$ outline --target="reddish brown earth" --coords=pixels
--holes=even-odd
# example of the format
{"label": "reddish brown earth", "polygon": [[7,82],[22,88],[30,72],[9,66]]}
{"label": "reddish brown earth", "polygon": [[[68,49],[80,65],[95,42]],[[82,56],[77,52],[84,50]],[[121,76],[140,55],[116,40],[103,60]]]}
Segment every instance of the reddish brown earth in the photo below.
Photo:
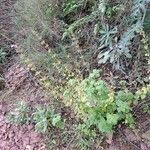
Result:
{"label": "reddish brown earth", "polygon": [[18,126],[12,125],[6,122],[4,115],[6,110],[5,106],[1,104],[0,107],[0,150],[45,150],[45,144],[43,140],[41,135],[35,132],[34,133],[33,125],[20,125]]}
{"label": "reddish brown earth", "polygon": [[30,74],[28,70],[27,70],[22,66],[18,64],[13,64],[13,65],[9,67],[6,71],[5,75],[5,79],[7,91],[9,91],[9,95],[6,91],[6,96],[3,97],[0,102],[0,150],[45,150],[46,148],[43,137],[41,134],[34,132],[34,127],[32,124],[28,125],[20,125],[16,126],[9,123],[7,123],[6,119],[5,114],[11,110],[11,107],[13,107],[13,103],[16,103],[18,99],[19,100],[23,100],[27,102],[31,106],[38,104],[42,104],[42,101],[45,105],[48,99],[45,95],[45,94],[35,81],[31,78],[33,78]]}

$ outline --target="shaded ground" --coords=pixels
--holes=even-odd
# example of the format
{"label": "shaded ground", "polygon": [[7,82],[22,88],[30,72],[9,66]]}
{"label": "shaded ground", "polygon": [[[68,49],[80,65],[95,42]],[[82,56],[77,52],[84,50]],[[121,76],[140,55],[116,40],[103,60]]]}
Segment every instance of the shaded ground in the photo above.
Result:
{"label": "shaded ground", "polygon": [[11,19],[13,14],[11,12],[13,9],[13,4],[15,4],[16,0],[0,0],[0,48],[2,48],[8,52],[8,56],[9,56],[15,52],[13,50],[12,52],[11,45],[14,44],[15,44],[14,37],[15,39],[15,33],[14,35],[15,29],[15,28],[14,24]]}
{"label": "shaded ground", "polygon": [[[115,136],[114,137],[112,144],[108,149],[109,150],[149,150],[150,148],[150,130],[148,130],[143,133],[142,134],[141,130],[136,130],[138,129],[133,130],[128,128],[121,128],[116,130],[119,130],[117,131]],[[150,124],[150,119],[149,122]]]}

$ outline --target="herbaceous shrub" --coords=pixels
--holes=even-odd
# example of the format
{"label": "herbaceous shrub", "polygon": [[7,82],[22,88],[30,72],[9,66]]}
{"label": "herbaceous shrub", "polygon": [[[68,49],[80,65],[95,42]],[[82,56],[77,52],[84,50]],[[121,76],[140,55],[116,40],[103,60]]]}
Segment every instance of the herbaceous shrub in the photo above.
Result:
{"label": "herbaceous shrub", "polygon": [[45,108],[40,106],[35,109],[34,108],[34,112],[31,112],[30,108],[29,110],[29,107],[26,102],[22,101],[16,104],[14,109],[9,112],[6,116],[8,122],[18,125],[19,124],[34,123],[35,125],[35,131],[38,132],[44,133],[48,132],[49,128],[54,128],[52,127],[63,129],[64,127],[64,123],[60,114],[56,114],[53,110],[48,107],[49,108]]}
{"label": "herbaceous shrub", "polygon": [[7,121],[15,124],[21,124],[28,123],[30,120],[29,113],[29,109],[27,105],[24,101],[20,101],[22,102],[18,102],[15,106],[15,107],[12,111],[7,114]]}
{"label": "herbaceous shrub", "polygon": [[48,108],[38,107],[33,114],[33,119],[35,123],[35,130],[38,132],[46,133],[50,127],[54,127],[62,129],[64,128],[64,122],[62,120],[61,116],[59,114],[55,114],[53,110],[52,112],[52,110]]}
{"label": "herbaceous shrub", "polygon": [[77,79],[71,79],[64,94],[65,104],[71,106],[75,111],[78,117],[82,119],[87,128],[91,129],[95,127],[101,132],[105,133],[112,132],[115,125],[120,121],[121,121],[131,126],[133,125],[134,121],[133,117],[131,113],[131,106],[133,102],[136,98],[132,93],[127,90],[120,91],[116,92],[110,87],[106,84],[106,82],[100,79],[100,75],[98,70],[93,70],[93,71],[88,77],[83,80],[78,81]]}

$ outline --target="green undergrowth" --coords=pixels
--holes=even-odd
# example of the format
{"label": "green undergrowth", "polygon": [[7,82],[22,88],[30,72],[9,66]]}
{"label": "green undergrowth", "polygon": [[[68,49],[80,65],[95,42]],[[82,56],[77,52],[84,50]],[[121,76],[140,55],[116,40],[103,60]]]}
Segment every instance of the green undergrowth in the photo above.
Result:
{"label": "green undergrowth", "polygon": [[25,102],[21,101],[22,102],[18,102],[12,111],[9,112],[6,116],[8,122],[18,125],[19,124],[27,124],[31,123],[35,124],[35,130],[36,132],[45,133],[49,131],[49,129],[56,128],[64,129],[64,123],[62,119],[60,114],[56,114],[53,109],[52,109],[48,107],[46,108],[39,106],[31,112],[31,110],[29,110],[29,106]]}
{"label": "green undergrowth", "polygon": [[115,92],[113,88],[106,84],[106,82],[100,79],[100,75],[99,70],[93,70],[93,74],[92,72],[88,77],[83,80],[73,79],[69,80],[67,87],[67,89],[64,93],[64,103],[69,106],[76,112],[77,116],[78,117],[82,119],[84,123],[83,126],[88,129],[93,129],[97,128],[100,132],[105,133],[113,132],[114,126],[118,124],[120,122],[127,124],[131,127],[134,125],[134,118],[131,112],[133,104],[136,103],[140,99],[144,99],[150,91],[150,86],[144,87],[139,91],[138,91],[134,94],[128,90],[127,89],[118,91]]}
{"label": "green undergrowth", "polygon": [[[141,102],[150,94],[150,86],[143,87],[134,93],[133,93],[126,89],[118,91],[116,91],[109,85],[101,79],[101,72],[98,70],[94,70],[87,78],[83,79],[76,78],[70,79],[68,83],[65,87],[63,99],[63,103],[71,108],[74,113],[74,117],[73,119],[77,121],[70,122],[70,118],[61,119],[65,117],[48,107],[46,108],[40,106],[31,111],[28,106],[25,102],[21,102],[17,104],[15,108],[7,114],[7,118],[8,122],[17,124],[34,123],[36,132],[46,133],[51,140],[48,142],[50,147],[53,148],[62,144],[68,147],[75,146],[79,149],[90,149],[94,145],[98,148],[102,148],[101,142],[104,140],[104,137],[111,133],[115,132],[115,128],[119,124],[125,124],[131,128],[135,128],[136,124],[134,116],[132,113],[132,107]],[[148,106],[144,108],[144,112],[148,114]],[[59,144],[57,142],[58,136],[60,140],[61,140]]]}
{"label": "green undergrowth", "polygon": [[[149,38],[149,0],[119,0],[115,1],[107,0],[62,0],[58,1],[46,0],[18,0],[15,6],[15,21],[20,32],[23,37],[17,40],[20,45],[20,51],[19,55],[23,63],[25,63],[30,70],[38,80],[40,85],[50,93],[51,97],[50,105],[52,103],[56,111],[61,112],[61,109],[64,109],[64,113],[68,107],[71,112],[67,117],[62,113],[55,113],[47,108],[37,108],[31,118],[35,125],[37,131],[46,132],[48,128],[56,127],[53,132],[49,135],[51,140],[49,145],[64,145],[68,146],[75,145],[79,150],[86,149],[90,149],[95,144],[95,149],[101,149],[101,141],[107,134],[116,132],[115,128],[120,124],[124,124],[134,128],[136,125],[135,118],[131,109],[146,99],[150,92],[149,64],[150,59]],[[21,119],[25,116],[21,115],[19,118],[13,119],[17,121],[19,119],[22,123],[28,120]],[[59,128],[63,129],[59,133],[55,130]],[[62,122],[61,118],[65,118],[67,122]],[[59,135],[60,141],[56,141]],[[70,117],[74,121],[70,122]],[[147,108],[144,109],[146,113]]]}

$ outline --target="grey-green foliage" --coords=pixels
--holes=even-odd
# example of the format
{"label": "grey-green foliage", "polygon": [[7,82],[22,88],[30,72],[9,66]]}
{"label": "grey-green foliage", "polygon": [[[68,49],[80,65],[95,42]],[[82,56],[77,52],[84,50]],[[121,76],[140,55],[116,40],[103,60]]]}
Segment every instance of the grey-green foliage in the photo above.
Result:
{"label": "grey-green foliage", "polygon": [[99,49],[100,49],[106,46],[112,47],[112,38],[114,38],[114,36],[118,31],[117,32],[117,27],[115,27],[112,29],[111,30],[108,24],[104,25],[103,23],[103,26],[101,30],[99,31],[101,36],[100,39],[100,45]]}
{"label": "grey-green foliage", "polygon": [[15,107],[12,111],[8,113],[6,117],[8,122],[16,124],[25,124],[30,122],[35,123],[35,130],[38,132],[44,133],[47,132],[50,127],[54,127],[62,129],[64,128],[64,123],[60,114],[53,113],[55,112],[49,108],[39,107],[37,107],[34,112],[35,113],[31,113],[29,110],[29,108],[26,102],[22,101],[21,101],[17,103]]}
{"label": "grey-green foliage", "polygon": [[5,59],[6,55],[6,53],[1,47],[0,50],[0,63],[3,63]]}
{"label": "grey-green foliage", "polygon": [[146,14],[146,16],[144,22],[144,29],[149,32],[150,30],[150,9],[148,7]]}
{"label": "grey-green foliage", "polygon": [[28,123],[30,120],[29,114],[29,110],[27,104],[23,101],[21,101],[17,103],[14,110],[13,110],[9,113],[8,113],[6,117],[7,117],[7,121],[11,123],[17,124],[21,124]]}
{"label": "grey-green foliage", "polygon": [[[90,13],[80,18],[75,20],[73,23],[68,25],[63,35],[63,40],[67,35],[71,35],[74,38],[79,38],[75,36],[79,36],[79,30],[81,35],[82,34],[82,30],[88,23],[92,23],[96,25],[95,26],[93,30],[94,34],[99,36],[99,39],[97,43],[97,48],[100,52],[98,56],[98,63],[103,64],[107,62],[111,63],[115,69],[119,70],[123,70],[124,69],[124,65],[126,58],[132,58],[129,47],[132,47],[132,40],[137,36],[137,32],[143,27],[143,23],[149,0],[133,0],[132,8],[130,13],[129,16],[125,16],[127,19],[128,24],[127,22],[126,30],[118,36],[118,35],[117,31],[118,27],[117,25],[113,26],[110,25],[105,22],[105,17],[110,17],[111,9],[107,0],[101,0],[96,3],[97,2],[93,1],[90,6]],[[86,6],[86,5],[85,1],[68,0],[67,2],[66,0],[66,7],[63,9],[68,12],[67,14],[74,12],[75,14],[75,9],[76,9],[82,6]],[[115,4],[117,5],[112,7],[116,11],[121,10],[120,7],[124,7],[120,4]]]}
{"label": "grey-green foliage", "polygon": [[109,25],[108,27],[108,24],[104,25],[103,26],[103,30],[100,30],[101,37],[100,40],[100,46],[103,47],[108,46],[112,47],[112,40],[113,36],[111,36],[115,34],[119,31],[117,31],[117,27],[112,28],[114,29],[110,29]]}
{"label": "grey-green foliage", "polygon": [[99,63],[105,63],[109,60],[113,65],[115,69],[120,70],[118,69],[123,69],[123,63],[121,58],[125,56],[127,58],[132,58],[132,54],[131,56],[129,47],[132,43],[131,40],[136,36],[136,32],[138,32],[142,26],[140,21],[136,25],[134,25],[128,29],[127,30],[121,37],[121,38],[113,47],[109,47],[109,48],[110,49],[105,52],[100,53],[98,57],[99,59]]}
{"label": "grey-green foliage", "polygon": [[147,5],[150,1],[150,0],[133,0],[133,3],[132,12],[130,17],[136,20],[143,20],[144,22],[144,18],[147,10],[147,6],[146,3]]}
{"label": "grey-green foliage", "polygon": [[50,127],[56,127],[62,129],[64,128],[64,124],[60,115],[59,114],[55,114],[53,110],[52,112],[52,110],[48,108],[38,107],[33,114],[33,119],[35,123],[35,129],[37,132],[41,132],[43,133],[47,132]]}
{"label": "grey-green foliage", "polygon": [[[68,64],[73,63],[75,68],[93,68],[93,63],[94,65],[96,60],[92,60],[98,55],[98,61],[100,64],[107,63],[112,63],[115,69],[123,69],[124,65],[131,56],[132,55],[131,51],[133,44],[132,42],[135,37],[136,39],[138,30],[143,26],[143,22],[147,8],[148,0],[133,0],[133,3],[130,3],[130,0],[126,1],[120,0],[111,2],[107,0],[63,0],[59,1],[47,0],[21,0],[16,3],[17,16],[18,20],[17,25],[21,25],[21,29],[25,27],[27,29],[29,36],[27,35],[28,40],[24,40],[25,46],[22,48],[28,53],[29,57],[33,51],[37,53],[43,49],[45,45],[41,47],[41,41],[43,40],[50,46],[47,48],[52,48],[52,50],[55,54],[60,48],[60,52],[64,57],[60,57],[61,64],[65,63]],[[52,72],[53,65],[48,64],[52,64],[46,59],[44,60],[48,62],[43,69],[48,68],[49,72]],[[129,4],[132,8],[128,7],[129,11],[127,13],[124,9],[128,6],[128,2]],[[33,32],[37,33],[36,36],[33,33],[32,38],[29,38],[32,33]],[[76,62],[82,66],[77,67]],[[23,24],[19,24],[20,21]],[[82,63],[83,60],[86,63]],[[41,65],[42,67],[45,65]]]}
{"label": "grey-green foliage", "polygon": [[121,69],[123,69],[123,59],[121,58],[132,58],[129,47],[132,45],[132,41],[136,36],[139,30],[143,27],[143,23],[145,16],[147,8],[147,6],[146,4],[150,1],[148,0],[134,0],[133,3],[132,11],[131,13],[132,25],[130,25],[124,33],[120,36],[120,40],[117,41],[113,46],[109,46],[107,50],[105,52],[101,51],[98,56],[99,62],[100,63],[105,63],[108,61],[113,64],[113,67],[118,70]]}

